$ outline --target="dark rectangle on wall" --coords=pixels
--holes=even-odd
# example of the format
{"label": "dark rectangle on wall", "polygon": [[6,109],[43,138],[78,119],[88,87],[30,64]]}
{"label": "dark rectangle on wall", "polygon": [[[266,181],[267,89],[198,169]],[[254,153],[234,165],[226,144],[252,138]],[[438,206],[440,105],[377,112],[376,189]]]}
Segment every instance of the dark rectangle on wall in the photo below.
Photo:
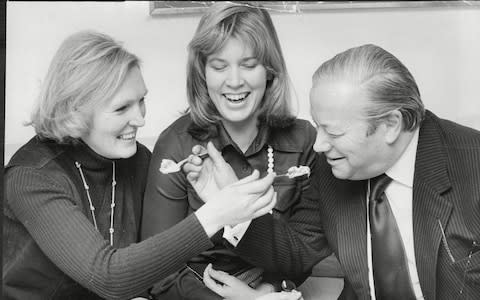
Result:
{"label": "dark rectangle on wall", "polygon": [[[315,10],[357,9],[395,8],[410,8],[433,7],[445,7],[460,6],[469,7],[480,6],[480,1],[476,0],[470,1],[454,0],[452,1],[242,1],[243,4],[255,6],[260,5],[271,12],[288,13],[300,13],[304,11]],[[151,1],[149,10],[151,16],[160,15],[200,14],[204,12],[207,8],[217,1]]]}

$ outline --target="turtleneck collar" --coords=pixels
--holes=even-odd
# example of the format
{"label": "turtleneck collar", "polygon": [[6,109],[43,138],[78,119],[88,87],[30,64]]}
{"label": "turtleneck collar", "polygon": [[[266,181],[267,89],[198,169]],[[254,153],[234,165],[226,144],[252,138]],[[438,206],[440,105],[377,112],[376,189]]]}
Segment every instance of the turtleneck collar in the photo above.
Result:
{"label": "turtleneck collar", "polygon": [[72,149],[72,156],[74,160],[79,162],[82,166],[91,170],[103,169],[108,168],[110,169],[114,160],[106,158],[100,155],[93,150],[82,140],[78,140],[78,143],[73,144]]}

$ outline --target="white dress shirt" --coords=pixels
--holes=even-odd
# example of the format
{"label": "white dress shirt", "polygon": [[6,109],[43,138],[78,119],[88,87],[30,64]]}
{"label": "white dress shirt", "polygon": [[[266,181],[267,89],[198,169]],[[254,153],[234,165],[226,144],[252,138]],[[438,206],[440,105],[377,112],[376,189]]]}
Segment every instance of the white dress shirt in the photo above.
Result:
{"label": "white dress shirt", "polygon": [[[417,129],[411,141],[399,159],[386,173],[393,180],[387,187],[385,191],[388,200],[399,229],[404,246],[408,263],[408,267],[412,284],[416,299],[424,299],[421,289],[417,271],[414,249],[413,226],[413,213],[412,209],[413,189],[413,183],[416,153],[418,142],[419,130]],[[367,243],[369,275],[370,291],[373,299],[375,300],[375,292],[372,268],[371,247],[370,231],[367,210]],[[368,206],[368,196],[367,198],[367,208]]]}

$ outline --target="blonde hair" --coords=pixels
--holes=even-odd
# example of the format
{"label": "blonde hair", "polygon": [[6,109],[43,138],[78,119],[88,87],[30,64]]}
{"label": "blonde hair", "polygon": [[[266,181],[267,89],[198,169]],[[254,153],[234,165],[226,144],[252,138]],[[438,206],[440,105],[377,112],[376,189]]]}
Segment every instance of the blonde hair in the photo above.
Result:
{"label": "blonde hair", "polygon": [[268,12],[261,7],[245,4],[226,2],[221,2],[213,4],[202,17],[193,38],[188,47],[189,53],[187,67],[187,93],[190,113],[194,124],[201,128],[205,128],[220,121],[221,117],[214,104],[209,97],[205,77],[205,67],[208,56],[220,50],[231,37],[238,38],[251,47],[254,54],[267,71],[267,86],[261,107],[259,118],[270,125],[278,125],[282,120],[293,118],[290,88],[290,82],[281,48],[274,25]]}
{"label": "blonde hair", "polygon": [[74,141],[88,132],[91,121],[92,112],[96,105],[111,99],[132,67],[139,66],[140,62],[138,57],[125,50],[120,43],[107,35],[92,31],[80,31],[66,38],[57,51],[52,60],[42,86],[36,106],[32,113],[30,125],[34,127],[36,132],[40,137],[52,139],[60,143],[66,143]]}

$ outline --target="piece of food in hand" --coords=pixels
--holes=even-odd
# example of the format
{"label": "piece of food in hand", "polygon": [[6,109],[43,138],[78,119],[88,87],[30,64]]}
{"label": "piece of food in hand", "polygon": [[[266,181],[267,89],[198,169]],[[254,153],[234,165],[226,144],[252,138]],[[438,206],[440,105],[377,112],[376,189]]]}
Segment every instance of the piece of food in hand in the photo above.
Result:
{"label": "piece of food in hand", "polygon": [[287,176],[290,178],[293,178],[304,175],[310,176],[310,168],[307,166],[297,166],[299,167],[294,166],[292,167],[290,167],[287,172]]}
{"label": "piece of food in hand", "polygon": [[[168,159],[162,159],[161,164],[159,170],[161,173],[166,174],[173,173],[181,171],[182,166],[190,160],[190,156],[176,163],[175,161]],[[201,152],[196,156],[200,157],[203,160],[209,156],[205,148],[205,151]]]}
{"label": "piece of food in hand", "polygon": [[167,174],[180,171],[180,165],[176,163],[172,160],[168,159],[162,159],[159,171],[164,174]]}

